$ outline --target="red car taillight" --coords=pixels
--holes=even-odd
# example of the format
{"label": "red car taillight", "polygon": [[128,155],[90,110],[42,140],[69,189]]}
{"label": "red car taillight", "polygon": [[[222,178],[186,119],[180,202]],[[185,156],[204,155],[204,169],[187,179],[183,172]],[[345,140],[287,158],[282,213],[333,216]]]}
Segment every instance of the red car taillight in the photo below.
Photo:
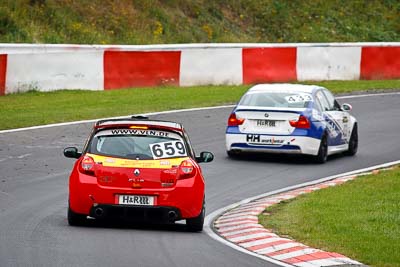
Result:
{"label": "red car taillight", "polygon": [[179,167],[179,172],[178,179],[184,179],[193,177],[196,173],[196,171],[195,167],[192,162],[188,160],[183,160]]}
{"label": "red car taillight", "polygon": [[237,117],[235,113],[231,113],[231,114],[228,120],[228,126],[237,126],[242,125],[245,119],[241,118],[237,118]]}
{"label": "red car taillight", "polygon": [[84,173],[88,175],[94,175],[94,169],[95,163],[92,157],[85,155],[80,164],[79,167],[80,172]]}
{"label": "red car taillight", "polygon": [[299,119],[297,121],[291,120],[293,121],[289,121],[290,125],[293,127],[304,129],[309,129],[311,127],[310,124],[309,120],[304,116],[302,115],[300,115]]}

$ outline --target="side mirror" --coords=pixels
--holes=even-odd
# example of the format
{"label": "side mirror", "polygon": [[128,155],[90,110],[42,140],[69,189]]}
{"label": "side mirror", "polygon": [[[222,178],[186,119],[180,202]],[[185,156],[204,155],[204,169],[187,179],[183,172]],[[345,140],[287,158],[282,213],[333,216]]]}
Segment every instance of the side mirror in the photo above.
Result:
{"label": "side mirror", "polygon": [[68,158],[74,158],[78,159],[82,154],[82,153],[77,151],[79,150],[75,147],[68,147],[64,149],[64,156]]}
{"label": "side mirror", "polygon": [[199,163],[203,163],[203,162],[205,163],[213,161],[214,157],[214,155],[210,152],[202,152],[201,151],[200,156],[196,157],[196,161]]}
{"label": "side mirror", "polygon": [[352,106],[350,104],[345,103],[343,104],[342,104],[341,108],[343,109],[341,110],[347,111],[351,111],[352,110]]}

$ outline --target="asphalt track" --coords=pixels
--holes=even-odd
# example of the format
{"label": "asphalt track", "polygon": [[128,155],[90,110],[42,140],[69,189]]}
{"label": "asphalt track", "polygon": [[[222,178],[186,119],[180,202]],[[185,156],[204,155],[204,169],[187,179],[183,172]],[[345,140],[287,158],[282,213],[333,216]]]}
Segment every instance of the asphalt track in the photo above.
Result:
{"label": "asphalt track", "polygon": [[[62,151],[65,146],[77,146],[81,148],[89,132],[92,123],[71,125],[0,134],[0,266],[196,266],[274,266],[276,265],[237,251],[214,240],[205,233],[190,233],[185,231],[184,225],[158,226],[129,225],[117,223],[109,225],[100,225],[94,224],[88,227],[69,227],[66,220],[68,176],[74,161],[63,157]],[[300,157],[252,157],[247,159],[235,160],[228,159],[225,154],[224,141],[225,122],[232,108],[222,108],[157,115],[153,118],[180,121],[186,126],[196,151],[212,151],[215,155],[214,162],[202,165],[206,181],[206,196],[207,214],[243,199],[267,192],[333,175],[400,159],[399,133],[400,129],[400,94],[392,94],[340,99],[341,103],[347,102],[353,105],[353,113],[359,120],[360,145],[359,152],[355,157],[334,156],[325,165],[315,165]]]}

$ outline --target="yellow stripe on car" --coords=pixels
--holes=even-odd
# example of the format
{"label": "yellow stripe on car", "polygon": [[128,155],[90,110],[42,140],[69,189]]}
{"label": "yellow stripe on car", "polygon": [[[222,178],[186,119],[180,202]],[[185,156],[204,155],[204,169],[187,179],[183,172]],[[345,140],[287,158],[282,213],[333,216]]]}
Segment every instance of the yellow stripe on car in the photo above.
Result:
{"label": "yellow stripe on car", "polygon": [[167,159],[149,160],[134,160],[124,159],[98,155],[87,153],[87,157],[88,156],[92,157],[97,164],[101,164],[105,167],[116,167],[139,168],[147,168],[164,169],[168,169],[172,167],[172,166],[176,166],[180,165],[182,161],[188,159],[188,157],[176,158]]}

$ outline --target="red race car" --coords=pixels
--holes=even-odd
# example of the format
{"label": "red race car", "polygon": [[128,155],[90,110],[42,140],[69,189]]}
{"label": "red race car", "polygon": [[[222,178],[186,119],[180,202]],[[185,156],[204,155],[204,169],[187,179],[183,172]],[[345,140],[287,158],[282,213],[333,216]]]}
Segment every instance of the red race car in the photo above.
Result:
{"label": "red race car", "polygon": [[159,223],[172,223],[179,220],[185,219],[187,228],[192,231],[202,231],[205,214],[205,184],[199,163],[212,161],[214,157],[211,152],[202,152],[196,157],[190,143],[187,135],[182,125],[174,122],[150,120],[144,117],[133,117],[125,119],[116,119],[100,120],[95,125],[81,153],[76,147],[69,147],[64,149],[64,156],[77,159],[72,170],[69,181],[69,193],[68,224],[73,225],[80,225],[85,223],[87,218],[104,219],[108,218],[125,219],[135,221],[153,221]]}

